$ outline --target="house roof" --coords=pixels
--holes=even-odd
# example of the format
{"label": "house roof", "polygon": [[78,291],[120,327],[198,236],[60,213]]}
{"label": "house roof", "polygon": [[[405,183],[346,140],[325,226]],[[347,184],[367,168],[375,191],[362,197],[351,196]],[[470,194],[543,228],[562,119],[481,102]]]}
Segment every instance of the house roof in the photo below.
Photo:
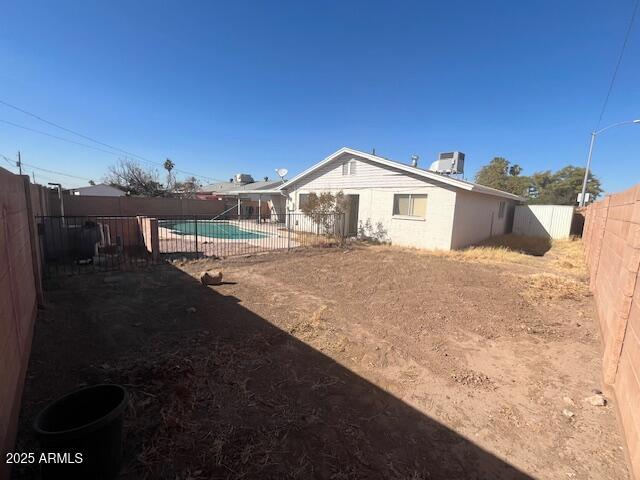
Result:
{"label": "house roof", "polygon": [[100,184],[91,185],[87,186],[68,189],[68,191],[75,192],[83,193],[88,195],[92,192],[101,192],[108,191],[118,195],[123,196],[127,194],[120,189],[104,183],[98,183]]}
{"label": "house roof", "polygon": [[286,183],[275,189],[277,191],[286,190],[288,187],[306,177],[326,164],[343,154],[350,154],[364,158],[378,164],[398,169],[438,182],[468,191],[506,198],[519,201],[525,201],[522,197],[513,194],[489,187],[466,181],[453,178],[449,176],[404,164],[397,161],[392,160],[346,147],[343,147],[321,161],[295,176]]}
{"label": "house roof", "polygon": [[203,186],[198,191],[205,193],[207,192],[224,193],[233,195],[239,192],[265,190],[271,188],[275,188],[281,184],[281,180],[258,181],[245,184],[241,184],[234,182],[222,182]]}

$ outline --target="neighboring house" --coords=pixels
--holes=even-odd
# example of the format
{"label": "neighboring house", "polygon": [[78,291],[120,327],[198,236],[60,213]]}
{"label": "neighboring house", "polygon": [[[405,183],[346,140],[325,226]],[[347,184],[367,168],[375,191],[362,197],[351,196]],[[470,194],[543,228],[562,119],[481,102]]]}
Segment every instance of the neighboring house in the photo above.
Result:
{"label": "neighboring house", "polygon": [[206,185],[200,188],[196,198],[205,200],[214,199],[220,199],[225,200],[226,209],[234,207],[238,208],[237,213],[244,217],[250,217],[257,214],[259,210],[263,216],[268,216],[270,212],[268,204],[262,204],[259,198],[250,195],[246,196],[243,202],[238,206],[238,192],[251,191],[259,191],[272,189],[282,184],[281,180],[274,181],[265,177],[263,181],[254,181],[251,175],[238,173],[227,182],[222,182]]}
{"label": "neighboring house", "polygon": [[115,197],[124,196],[127,194],[119,189],[115,187],[105,184],[98,184],[89,186],[70,189],[69,191],[71,195],[86,196],[96,196]]}
{"label": "neighboring house", "polygon": [[256,195],[268,201],[274,213],[301,212],[300,206],[305,202],[309,193],[343,192],[348,201],[345,217],[345,229],[349,235],[374,238],[394,244],[420,248],[448,250],[468,246],[491,236],[510,232],[514,206],[523,199],[512,194],[348,148],[343,148],[276,188],[238,191],[240,198]]}

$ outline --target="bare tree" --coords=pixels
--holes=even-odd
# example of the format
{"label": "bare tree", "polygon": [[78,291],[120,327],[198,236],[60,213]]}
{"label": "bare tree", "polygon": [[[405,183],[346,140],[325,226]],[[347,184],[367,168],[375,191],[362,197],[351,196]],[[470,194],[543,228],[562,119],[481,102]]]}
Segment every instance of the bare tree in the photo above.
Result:
{"label": "bare tree", "polygon": [[201,185],[197,178],[192,176],[187,178],[183,182],[178,181],[175,183],[174,192],[177,195],[183,198],[195,198],[196,193],[198,192],[201,187]]}
{"label": "bare tree", "polygon": [[158,173],[155,169],[146,170],[139,165],[136,161],[128,159],[122,159],[115,165],[108,167],[108,172],[104,179],[106,183],[121,189],[129,194],[135,196],[148,196],[153,197],[162,196],[166,196],[167,192],[163,186],[158,180]]}

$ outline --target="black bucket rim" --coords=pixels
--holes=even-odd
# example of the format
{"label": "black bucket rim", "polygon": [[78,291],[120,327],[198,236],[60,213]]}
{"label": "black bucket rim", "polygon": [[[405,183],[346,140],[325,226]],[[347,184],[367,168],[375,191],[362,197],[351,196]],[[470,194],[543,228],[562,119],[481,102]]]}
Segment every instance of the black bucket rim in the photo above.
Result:
{"label": "black bucket rim", "polygon": [[[33,428],[37,435],[41,437],[70,436],[87,433],[94,431],[105,425],[121,415],[128,402],[128,392],[123,386],[116,384],[96,384],[78,389],[54,400],[38,413],[33,422]],[[90,423],[66,430],[50,431],[39,428],[43,418],[57,404],[86,391],[106,387],[119,390],[122,394],[122,400],[108,413]]]}

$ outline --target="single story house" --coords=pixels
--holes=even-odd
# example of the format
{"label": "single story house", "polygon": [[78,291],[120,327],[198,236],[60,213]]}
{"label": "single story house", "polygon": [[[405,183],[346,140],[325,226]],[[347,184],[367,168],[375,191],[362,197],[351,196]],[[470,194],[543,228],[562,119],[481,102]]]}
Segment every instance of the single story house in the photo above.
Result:
{"label": "single story house", "polygon": [[68,190],[71,195],[82,196],[96,196],[115,197],[126,196],[126,193],[118,188],[102,183],[100,184],[92,185],[85,187],[81,187]]}
{"label": "single story house", "polygon": [[227,182],[221,182],[205,185],[201,187],[196,195],[196,199],[207,200],[221,200],[225,201],[225,210],[237,210],[233,212],[242,217],[251,217],[255,215],[260,211],[262,217],[269,217],[270,211],[266,202],[263,206],[260,201],[249,195],[244,196],[244,202],[238,203],[238,193],[246,191],[257,191],[268,190],[278,186],[283,182],[280,180],[271,180],[266,177],[260,181],[255,181],[251,175],[238,173]]}
{"label": "single story house", "polygon": [[491,188],[349,148],[342,148],[288,181],[270,189],[236,191],[240,199],[250,197],[268,201],[272,212],[272,218],[279,219],[278,214],[288,212],[301,213],[301,206],[311,193],[330,192],[334,194],[342,191],[347,201],[345,216],[345,232],[351,236],[368,237],[398,245],[421,248],[447,250],[465,247],[492,236],[510,232],[514,206],[524,200],[517,195]]}

